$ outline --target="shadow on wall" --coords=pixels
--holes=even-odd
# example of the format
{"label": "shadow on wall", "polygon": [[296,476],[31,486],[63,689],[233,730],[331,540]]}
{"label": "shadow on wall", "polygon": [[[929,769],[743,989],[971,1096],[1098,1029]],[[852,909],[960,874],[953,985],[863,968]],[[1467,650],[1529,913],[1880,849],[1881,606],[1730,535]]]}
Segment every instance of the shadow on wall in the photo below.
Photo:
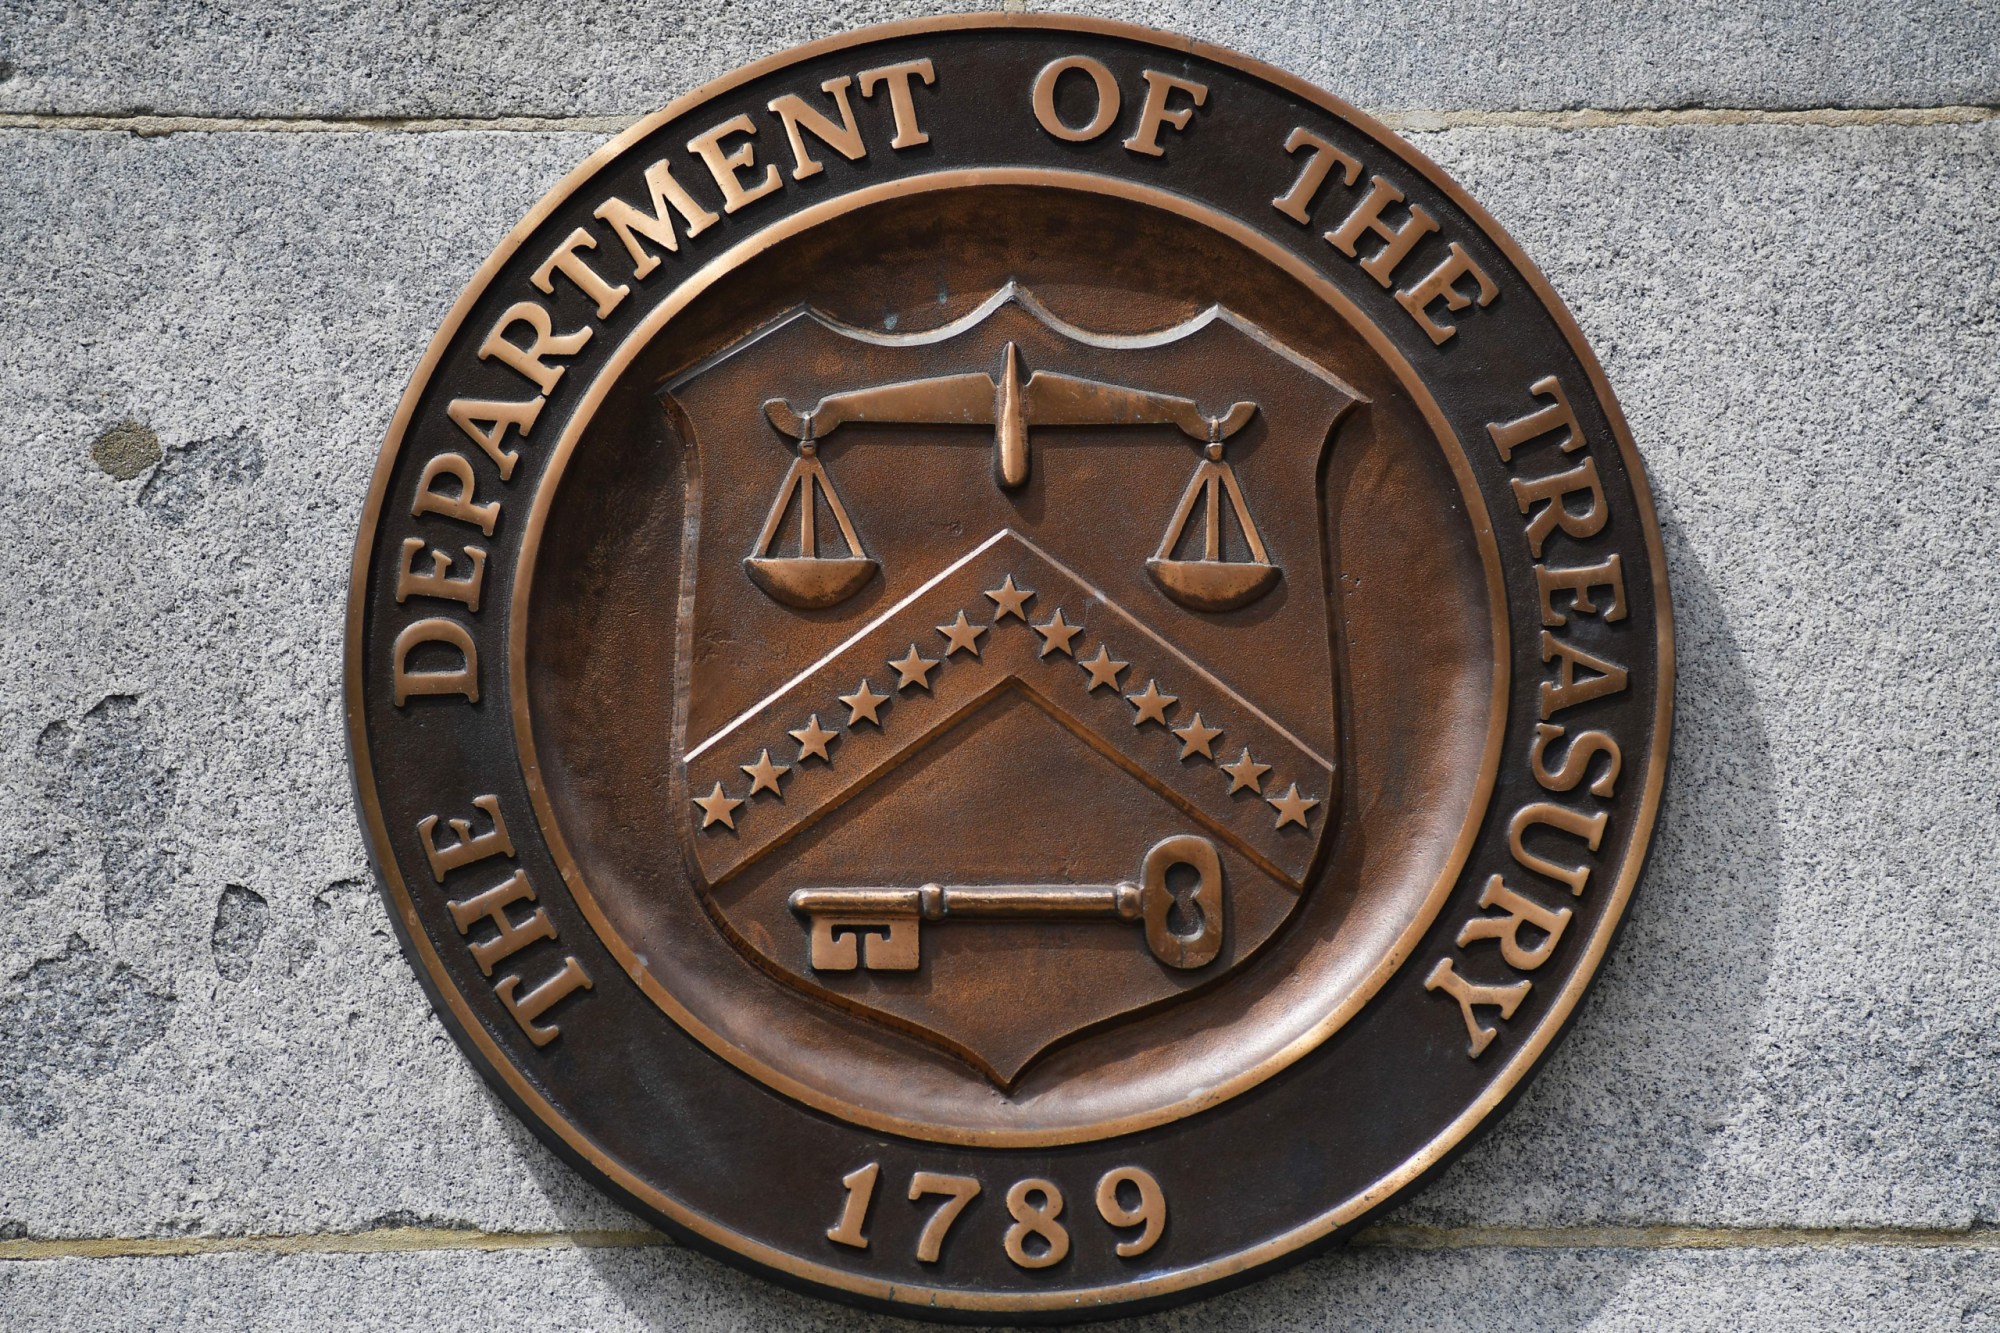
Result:
{"label": "shadow on wall", "polygon": [[[1649,867],[1597,986],[1565,1040],[1511,1112],[1428,1190],[1385,1219],[1395,1224],[1445,1228],[1432,1248],[1357,1247],[1330,1252],[1271,1280],[1176,1311],[1092,1327],[1133,1333],[1215,1329],[1300,1330],[1340,1325],[1390,1330],[1562,1330],[1592,1324],[1641,1269],[1674,1260],[1668,1252],[1633,1249],[1532,1249],[1454,1244],[1449,1227],[1633,1226],[1714,1223],[1722,1196],[1711,1154],[1740,1108],[1762,1025],[1782,859],[1767,738],[1751,676],[1729,624],[1724,599],[1671,517],[1661,514],[1676,604],[1679,673],[1675,752]],[[787,1292],[684,1249],[589,1250],[593,1270],[639,1325],[663,1329],[920,1329],[929,1325],[865,1314]],[[524,1158],[556,1201],[579,1198],[576,1177],[546,1151],[525,1151]],[[602,1226],[601,1206],[566,1214],[582,1226]]]}

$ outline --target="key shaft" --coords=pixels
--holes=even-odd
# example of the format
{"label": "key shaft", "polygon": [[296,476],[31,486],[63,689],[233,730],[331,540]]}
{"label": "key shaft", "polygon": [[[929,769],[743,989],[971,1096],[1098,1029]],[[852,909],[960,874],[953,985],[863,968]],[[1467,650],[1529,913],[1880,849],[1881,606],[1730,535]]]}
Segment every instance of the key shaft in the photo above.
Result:
{"label": "key shaft", "polygon": [[938,922],[949,917],[972,918],[1030,917],[1035,918],[1107,917],[1128,920],[1138,920],[1142,910],[1141,885],[1124,881],[1109,885],[1006,885],[944,886],[933,883],[913,888],[877,887],[808,888],[795,891],[789,899],[791,908],[800,915],[884,918],[912,918]]}
{"label": "key shaft", "polygon": [[[1162,964],[1182,970],[1206,966],[1218,956],[1224,937],[1223,870],[1217,851],[1208,840],[1193,834],[1164,838],[1144,855],[1140,882],[1089,885],[1057,884],[940,885],[934,882],[912,887],[815,887],[796,890],[788,898],[790,909],[809,923],[809,965],[816,971],[914,971],[921,961],[919,934],[924,924],[956,919],[1118,920],[1143,924],[1146,946]],[[1167,872],[1177,866],[1195,870],[1197,882],[1187,907],[1193,926],[1178,931],[1170,924],[1178,904],[1167,884]]]}

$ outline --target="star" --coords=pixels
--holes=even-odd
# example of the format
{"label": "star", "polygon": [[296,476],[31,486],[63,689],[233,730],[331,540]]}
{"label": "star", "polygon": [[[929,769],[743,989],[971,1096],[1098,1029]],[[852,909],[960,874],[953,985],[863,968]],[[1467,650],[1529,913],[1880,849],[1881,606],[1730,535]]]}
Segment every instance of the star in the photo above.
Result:
{"label": "star", "polygon": [[1246,746],[1236,763],[1219,765],[1222,771],[1232,777],[1231,793],[1247,788],[1261,795],[1261,780],[1263,775],[1269,771],[1270,765],[1255,763]]}
{"label": "star", "polygon": [[864,679],[856,693],[838,698],[851,710],[848,725],[852,727],[862,720],[873,722],[879,728],[883,725],[879,716],[880,706],[892,696],[874,694],[868,681]]}
{"label": "star", "polygon": [[789,735],[800,743],[799,762],[815,757],[830,764],[830,756],[827,746],[830,741],[838,738],[840,733],[821,728],[816,713],[811,716],[807,728],[790,731]]}
{"label": "star", "polygon": [[913,642],[905,658],[899,661],[892,661],[888,664],[898,672],[901,678],[896,687],[899,691],[914,685],[929,691],[928,673],[939,664],[937,660],[922,658]]}
{"label": "star", "polygon": [[1118,677],[1130,664],[1112,659],[1105,645],[1101,644],[1096,658],[1086,661],[1079,661],[1078,665],[1087,671],[1091,677],[1085,692],[1091,693],[1101,686],[1108,686],[1116,690],[1118,686]]}
{"label": "star", "polygon": [[1321,802],[1315,799],[1302,797],[1298,790],[1297,784],[1293,783],[1285,795],[1265,799],[1279,812],[1276,828],[1283,828],[1289,823],[1296,823],[1304,828],[1307,823],[1305,816],[1307,811]]}
{"label": "star", "polygon": [[694,803],[703,810],[704,816],[701,827],[705,829],[719,822],[729,829],[734,829],[733,811],[744,803],[742,800],[731,798],[726,795],[721,783],[717,782],[711,794],[706,797],[694,798]]}
{"label": "star", "polygon": [[938,632],[946,637],[950,645],[947,651],[947,658],[961,650],[967,651],[976,658],[980,656],[978,637],[986,632],[989,626],[970,624],[965,613],[962,609],[953,624],[937,626]]}
{"label": "star", "polygon": [[1017,587],[1010,572],[1000,588],[986,591],[984,595],[995,602],[997,609],[996,620],[1003,620],[1010,614],[1027,624],[1027,619],[1025,612],[1027,603],[1036,596],[1035,592]]}
{"label": "star", "polygon": [[772,764],[768,749],[764,749],[756,764],[740,766],[741,770],[754,780],[749,794],[752,798],[760,791],[769,791],[783,799],[779,780],[791,771],[789,766]]}
{"label": "star", "polygon": [[1204,725],[1201,715],[1197,711],[1191,723],[1184,727],[1171,729],[1173,735],[1181,739],[1183,746],[1180,759],[1184,760],[1196,754],[1214,760],[1211,742],[1222,734],[1222,730]]}
{"label": "star", "polygon": [[1125,696],[1139,710],[1133,724],[1138,727],[1148,721],[1154,721],[1165,727],[1167,711],[1177,702],[1177,697],[1160,693],[1156,681],[1149,679],[1148,686],[1143,693]]}
{"label": "star", "polygon": [[1082,626],[1068,624],[1064,619],[1062,611],[1059,606],[1050,621],[1032,627],[1045,639],[1038,652],[1038,657],[1046,656],[1050,651],[1059,651],[1073,656],[1072,639],[1081,632]]}

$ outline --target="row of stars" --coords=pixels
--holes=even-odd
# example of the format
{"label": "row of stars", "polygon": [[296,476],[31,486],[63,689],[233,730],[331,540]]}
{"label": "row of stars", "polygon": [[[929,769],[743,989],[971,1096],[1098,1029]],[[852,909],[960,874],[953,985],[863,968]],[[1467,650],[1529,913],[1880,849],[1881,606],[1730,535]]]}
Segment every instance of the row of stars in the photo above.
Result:
{"label": "row of stars", "polygon": [[[899,677],[891,693],[877,693],[865,676],[854,693],[836,697],[848,710],[847,728],[850,732],[866,721],[882,729],[881,707],[907,688],[931,689],[930,673],[952,657],[962,652],[976,659],[981,655],[979,641],[993,626],[973,623],[962,608],[952,623],[935,627],[947,642],[940,659],[925,658],[913,642],[902,659],[887,662]],[[753,782],[746,798],[730,797],[719,781],[709,795],[692,799],[703,812],[702,829],[718,824],[733,831],[735,812],[759,793],[767,791],[782,801],[782,779],[792,771],[792,766],[773,763],[767,747],[755,763],[739,767]],[[1026,614],[1027,603],[1037,594],[1018,587],[1010,573],[1000,588],[983,593],[996,604],[995,624],[1012,615],[1044,636],[1040,657],[1052,651],[1070,652],[1069,644],[1082,627],[1067,625],[1059,608],[1048,623],[1034,626]],[[805,727],[787,732],[799,745],[798,765],[814,758],[831,765],[830,744],[845,733],[824,728],[815,711]]]}
{"label": "row of stars", "polygon": [[[1292,824],[1307,827],[1306,813],[1321,802],[1301,795],[1295,782],[1282,796],[1263,796],[1262,780],[1272,766],[1255,762],[1246,746],[1234,763],[1222,763],[1211,746],[1223,733],[1222,729],[1207,725],[1198,710],[1190,722],[1180,727],[1169,726],[1167,714],[1180,700],[1159,690],[1156,678],[1148,678],[1144,691],[1123,696],[1135,707],[1134,727],[1156,722],[1181,742],[1180,760],[1185,761],[1197,755],[1211,762],[1232,779],[1228,795],[1247,789],[1266,800],[1278,812],[1277,829]],[[1100,643],[1095,659],[1075,659],[1088,674],[1086,694],[1105,688],[1121,691],[1119,677],[1131,664],[1112,657],[1106,644]]]}
{"label": "row of stars", "polygon": [[[1321,802],[1301,795],[1295,782],[1283,796],[1263,796],[1262,779],[1272,766],[1255,762],[1246,746],[1235,763],[1221,763],[1211,747],[1223,730],[1206,725],[1198,711],[1186,726],[1170,727],[1167,714],[1180,700],[1159,690],[1156,679],[1149,678],[1145,690],[1123,696],[1136,708],[1134,727],[1155,722],[1181,741],[1181,761],[1200,755],[1231,777],[1230,794],[1246,789],[1263,798],[1279,813],[1276,827],[1307,826],[1306,813]],[[979,638],[994,627],[972,623],[963,608],[952,623],[935,627],[947,642],[940,659],[925,658],[913,641],[904,657],[887,662],[899,677],[891,693],[876,693],[865,676],[854,694],[836,696],[849,711],[847,725],[850,731],[867,721],[882,730],[881,707],[908,688],[931,689],[930,673],[959,653],[980,658]],[[995,604],[994,626],[1011,616],[1041,635],[1040,659],[1056,652],[1069,657],[1088,674],[1086,694],[1105,688],[1121,691],[1119,678],[1131,663],[1116,660],[1101,641],[1095,659],[1078,659],[1073,643],[1084,627],[1067,622],[1059,605],[1046,623],[1031,621],[1026,606],[1038,594],[1018,586],[1010,572],[999,587],[982,593]],[[734,831],[734,812],[762,791],[783,800],[782,781],[794,766],[773,763],[767,747],[755,763],[738,766],[753,781],[746,798],[732,798],[718,781],[709,795],[692,799],[703,812],[702,829],[718,824]],[[829,744],[844,733],[824,728],[814,712],[805,727],[787,732],[799,745],[798,766],[813,758],[832,764]]]}

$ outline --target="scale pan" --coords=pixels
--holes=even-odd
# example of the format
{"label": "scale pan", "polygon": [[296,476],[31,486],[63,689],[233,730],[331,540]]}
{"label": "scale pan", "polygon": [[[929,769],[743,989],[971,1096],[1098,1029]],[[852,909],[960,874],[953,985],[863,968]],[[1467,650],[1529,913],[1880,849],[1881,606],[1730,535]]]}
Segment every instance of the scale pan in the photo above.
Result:
{"label": "scale pan", "polygon": [[1233,610],[1249,604],[1266,594],[1279,580],[1282,571],[1277,565],[1247,561],[1184,560],[1153,558],[1146,561],[1148,573],[1175,600],[1196,610],[1215,612]]}
{"label": "scale pan", "polygon": [[749,557],[744,560],[746,571],[756,585],[774,599],[786,605],[803,609],[821,609],[833,606],[855,594],[876,572],[879,562],[867,557],[796,557]]}

